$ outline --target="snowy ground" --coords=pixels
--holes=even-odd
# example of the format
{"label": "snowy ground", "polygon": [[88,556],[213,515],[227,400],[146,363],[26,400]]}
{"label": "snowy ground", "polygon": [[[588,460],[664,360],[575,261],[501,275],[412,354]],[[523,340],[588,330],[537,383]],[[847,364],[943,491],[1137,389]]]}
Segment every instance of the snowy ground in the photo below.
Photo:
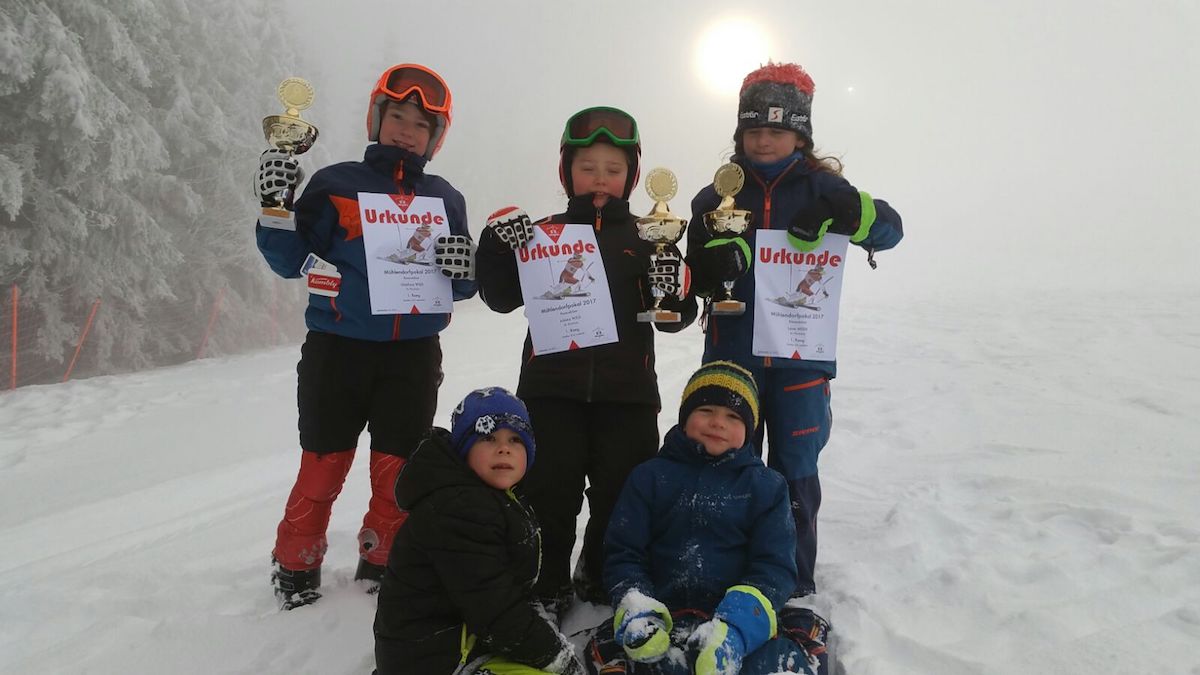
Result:
{"label": "snowy ground", "polygon": [[[1200,292],[1153,296],[1132,307],[1105,295],[1021,293],[965,301],[852,299],[843,310],[840,377],[834,383],[835,434],[821,461],[825,490],[818,582],[840,638],[841,663],[850,675],[1002,673],[1200,673],[1200,320]],[[296,346],[247,356],[211,360],[150,372],[0,393],[0,673],[370,673],[374,602],[354,585],[355,535],[369,496],[364,462],[356,463],[332,517],[325,598],[316,606],[279,614],[269,591],[267,562],[277,521],[298,465],[294,415]],[[523,321],[519,314],[500,317],[475,302],[464,304],[445,338],[446,370],[438,423],[463,393],[485,384],[514,385]],[[672,423],[679,390],[699,359],[700,334],[694,329],[660,339],[660,371],[667,408],[661,429]],[[567,618],[568,631],[601,617],[589,607]]]}

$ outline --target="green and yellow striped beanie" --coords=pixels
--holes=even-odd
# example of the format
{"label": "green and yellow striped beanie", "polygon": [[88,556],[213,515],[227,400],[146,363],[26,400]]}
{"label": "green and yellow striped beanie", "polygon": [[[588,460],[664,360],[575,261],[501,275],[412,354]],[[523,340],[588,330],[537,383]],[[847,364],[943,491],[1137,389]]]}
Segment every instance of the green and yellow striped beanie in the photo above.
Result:
{"label": "green and yellow striped beanie", "polygon": [[720,405],[734,410],[744,422],[749,436],[757,426],[759,418],[759,404],[758,391],[753,375],[746,369],[731,361],[715,361],[704,364],[692,375],[683,391],[679,416],[679,423],[682,427],[693,410],[704,405]]}

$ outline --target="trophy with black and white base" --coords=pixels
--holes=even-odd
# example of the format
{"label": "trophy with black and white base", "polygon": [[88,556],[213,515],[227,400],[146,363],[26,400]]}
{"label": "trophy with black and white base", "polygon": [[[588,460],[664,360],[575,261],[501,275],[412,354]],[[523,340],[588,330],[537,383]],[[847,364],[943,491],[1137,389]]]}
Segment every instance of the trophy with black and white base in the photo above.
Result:
{"label": "trophy with black and white base", "polygon": [[[669,246],[681,240],[688,222],[670,213],[667,202],[677,194],[677,180],[673,172],[664,168],[655,168],[648,173],[645,180],[646,191],[655,203],[651,213],[636,220],[639,238],[656,245],[655,252],[651,257],[651,267]],[[682,317],[679,312],[661,309],[661,303],[666,293],[656,286],[652,286],[651,293],[655,300],[652,309],[638,313],[637,318],[639,322],[665,323],[680,322]]]}
{"label": "trophy with black and white base", "polygon": [[[290,157],[304,153],[312,147],[319,133],[317,127],[301,118],[299,112],[311,106],[314,96],[313,86],[303,78],[286,78],[277,89],[277,95],[285,109],[284,113],[264,117],[262,123],[264,135],[273,148],[283,151]],[[293,212],[286,207],[292,203],[292,186],[276,194],[272,203],[263,205],[260,222],[263,226],[291,230],[295,229]]]}
{"label": "trophy with black and white base", "polygon": [[[745,175],[741,167],[732,163],[727,163],[719,168],[715,174],[713,184],[717,193],[722,199],[716,210],[705,213],[703,217],[705,226],[714,238],[738,237],[747,230],[753,218],[753,213],[749,210],[735,208],[735,197],[741,190],[744,185]],[[723,284],[723,297],[712,301],[709,307],[710,314],[733,316],[744,314],[746,307],[745,303],[732,298],[733,280],[725,280]]]}

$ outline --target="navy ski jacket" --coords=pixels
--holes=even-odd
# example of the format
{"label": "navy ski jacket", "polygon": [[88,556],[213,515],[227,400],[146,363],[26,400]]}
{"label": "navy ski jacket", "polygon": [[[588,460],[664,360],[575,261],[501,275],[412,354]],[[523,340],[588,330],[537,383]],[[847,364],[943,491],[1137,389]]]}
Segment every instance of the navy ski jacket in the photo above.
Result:
{"label": "navy ski jacket", "polygon": [[[257,245],[272,270],[284,278],[299,278],[301,267],[309,253],[314,253],[335,266],[341,275],[341,293],[333,298],[310,293],[305,317],[307,326],[311,330],[376,342],[422,338],[438,333],[450,323],[450,313],[372,315],[368,288],[366,258],[357,193],[405,194],[441,198],[444,203],[451,233],[469,236],[464,196],[442,177],[424,173],[425,158],[391,145],[372,144],[366,148],[363,161],[348,161],[325,167],[315,173],[295,205],[296,231],[290,231],[256,226]],[[477,291],[476,282],[467,280],[453,280],[453,300],[470,299]]]}
{"label": "navy ski jacket", "polygon": [[[736,157],[732,161],[742,167],[746,174],[745,186],[735,197],[736,207],[753,212],[752,224],[743,235],[752,253],[756,251],[756,231],[760,229],[786,230],[790,222],[822,195],[852,187],[839,175],[808,166],[803,159],[797,159],[773,180],[768,181],[746,160]],[[746,312],[740,316],[709,315],[703,361],[729,360],[751,369],[766,367],[800,368],[818,371],[831,378],[836,376],[836,362],[760,357],[752,355],[755,281],[752,260],[749,270],[735,281],[733,297],[746,303]],[[693,254],[714,238],[702,222],[703,214],[716,209],[722,199],[710,184],[698,193],[691,203],[692,226],[688,228],[688,264],[694,268],[696,279],[714,276],[706,270]],[[867,237],[856,245],[872,251],[882,251],[896,246],[903,237],[902,221],[898,213],[883,200],[874,199],[876,218]],[[697,293],[707,293],[714,289],[696,288]]]}
{"label": "navy ski jacket", "polygon": [[689,608],[712,614],[732,586],[751,586],[759,591],[777,612],[787,600],[798,582],[794,553],[796,537],[786,482],[780,474],[766,467],[755,454],[752,440],[742,447],[713,458],[707,454],[701,444],[688,438],[678,425],[668,431],[658,456],[637,466],[628,479],[614,509],[605,538],[604,581],[614,607],[629,590],[637,590],[666,604],[671,611]]}

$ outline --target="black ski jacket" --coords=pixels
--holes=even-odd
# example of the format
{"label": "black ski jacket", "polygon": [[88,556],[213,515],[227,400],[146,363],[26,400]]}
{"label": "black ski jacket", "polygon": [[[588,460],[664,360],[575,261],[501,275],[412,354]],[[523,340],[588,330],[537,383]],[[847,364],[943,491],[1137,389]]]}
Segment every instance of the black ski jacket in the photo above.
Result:
{"label": "black ski jacket", "polygon": [[[593,225],[609,284],[619,342],[544,355],[534,355],[531,338],[527,332],[517,395],[522,398],[553,397],[591,402],[596,401],[650,404],[661,407],[655,368],[654,335],[649,323],[638,322],[636,314],[654,305],[647,276],[654,245],[639,238],[635,222],[627,201],[611,199],[600,209],[593,207],[591,194],[570,199],[566,212],[549,217],[538,223],[580,223]],[[495,235],[489,227],[482,235],[476,259],[477,275],[483,300],[494,311],[508,313],[523,305],[515,254],[495,245]],[[661,307],[682,313],[681,322],[655,324],[659,331],[678,332],[694,321],[697,313],[696,299],[690,294],[686,299],[664,298]]]}
{"label": "black ski jacket", "polygon": [[538,668],[551,664],[562,648],[557,631],[532,608],[531,591],[540,565],[540,534],[532,512],[510,492],[488,487],[449,447],[449,433],[443,429],[433,429],[402,469],[396,483],[397,504],[410,515],[395,537],[380,591],[374,627],[376,664],[379,675],[450,675],[462,657],[463,630],[476,637],[471,657],[487,652]]}

